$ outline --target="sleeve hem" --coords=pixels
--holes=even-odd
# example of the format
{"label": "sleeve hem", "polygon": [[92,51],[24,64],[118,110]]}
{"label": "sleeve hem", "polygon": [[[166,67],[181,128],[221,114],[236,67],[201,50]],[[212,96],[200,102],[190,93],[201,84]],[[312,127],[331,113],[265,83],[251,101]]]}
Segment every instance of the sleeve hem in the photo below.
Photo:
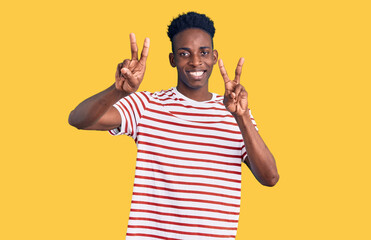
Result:
{"label": "sleeve hem", "polygon": [[118,127],[114,129],[108,130],[108,131],[112,136],[116,136],[124,134],[123,128],[122,127],[124,124],[124,114],[121,109],[117,106],[117,103],[112,106],[115,107],[119,113],[121,118],[121,125]]}

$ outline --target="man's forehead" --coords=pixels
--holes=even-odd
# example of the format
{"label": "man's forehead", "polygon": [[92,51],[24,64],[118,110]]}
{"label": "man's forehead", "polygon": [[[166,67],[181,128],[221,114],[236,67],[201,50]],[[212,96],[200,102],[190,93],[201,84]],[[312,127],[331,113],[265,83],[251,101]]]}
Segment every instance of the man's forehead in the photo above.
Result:
{"label": "man's forehead", "polygon": [[211,48],[212,44],[211,36],[205,31],[201,29],[195,28],[192,28],[184,30],[183,31],[174,36],[174,42],[179,48],[183,47],[186,48],[194,45],[198,45],[202,45],[198,47],[207,48]]}
{"label": "man's forehead", "polygon": [[174,36],[174,38],[178,37],[183,38],[187,36],[198,37],[206,37],[211,39],[211,37],[209,33],[202,29],[198,28],[188,28],[178,33]]}

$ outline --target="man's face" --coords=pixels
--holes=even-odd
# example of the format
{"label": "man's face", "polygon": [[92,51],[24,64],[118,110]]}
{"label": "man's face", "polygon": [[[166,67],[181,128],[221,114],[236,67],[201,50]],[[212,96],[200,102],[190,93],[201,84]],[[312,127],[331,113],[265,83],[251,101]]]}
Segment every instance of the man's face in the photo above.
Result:
{"label": "man's face", "polygon": [[178,85],[191,89],[197,89],[205,87],[207,88],[208,84],[208,80],[211,74],[214,65],[217,61],[218,55],[217,51],[212,49],[212,44],[210,35],[203,30],[196,28],[190,28],[192,29],[187,29],[175,35],[173,40],[174,52],[169,55],[171,66],[177,68],[178,76]]}

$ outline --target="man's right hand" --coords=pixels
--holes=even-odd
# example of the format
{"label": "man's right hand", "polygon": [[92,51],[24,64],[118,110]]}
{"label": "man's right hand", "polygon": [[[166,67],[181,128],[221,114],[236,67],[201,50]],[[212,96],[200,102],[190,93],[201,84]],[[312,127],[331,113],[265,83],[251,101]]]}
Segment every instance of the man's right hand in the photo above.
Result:
{"label": "man's right hand", "polygon": [[122,63],[118,64],[116,73],[115,78],[116,79],[115,86],[117,90],[122,91],[126,95],[136,92],[140,85],[143,79],[145,71],[146,66],[146,62],[148,55],[150,42],[149,38],[145,38],[140,60],[138,60],[138,47],[136,41],[135,34],[130,32],[131,55],[132,53],[131,59],[125,59]]}
{"label": "man's right hand", "polygon": [[109,88],[81,102],[70,114],[69,119],[69,123],[79,129],[104,130],[111,130],[121,125],[121,117],[118,111],[112,106],[120,99],[136,91],[139,87],[143,79],[146,65],[146,61],[149,50],[149,38],[146,38],[144,42],[144,46],[142,51],[140,60],[138,60],[138,49],[135,36],[132,32],[130,35],[131,50],[132,56],[131,60],[127,59],[118,65],[116,73],[116,82]]}

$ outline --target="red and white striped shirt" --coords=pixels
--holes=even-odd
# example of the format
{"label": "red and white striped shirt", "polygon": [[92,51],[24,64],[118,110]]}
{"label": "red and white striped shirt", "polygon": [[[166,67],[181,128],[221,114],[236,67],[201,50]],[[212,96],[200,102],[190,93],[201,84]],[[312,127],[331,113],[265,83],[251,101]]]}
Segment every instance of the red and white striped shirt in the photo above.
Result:
{"label": "red and white striped shirt", "polygon": [[131,208],[126,239],[150,239],[188,240],[235,239],[240,209],[241,169],[241,162],[247,155],[241,133],[233,116],[225,109],[222,96],[214,94],[211,100],[203,102],[194,101],[179,93],[176,88],[154,93],[144,92],[136,92],[117,102],[114,106],[120,113],[122,121],[120,128],[108,131],[113,135],[127,134],[135,140],[138,150]]}

